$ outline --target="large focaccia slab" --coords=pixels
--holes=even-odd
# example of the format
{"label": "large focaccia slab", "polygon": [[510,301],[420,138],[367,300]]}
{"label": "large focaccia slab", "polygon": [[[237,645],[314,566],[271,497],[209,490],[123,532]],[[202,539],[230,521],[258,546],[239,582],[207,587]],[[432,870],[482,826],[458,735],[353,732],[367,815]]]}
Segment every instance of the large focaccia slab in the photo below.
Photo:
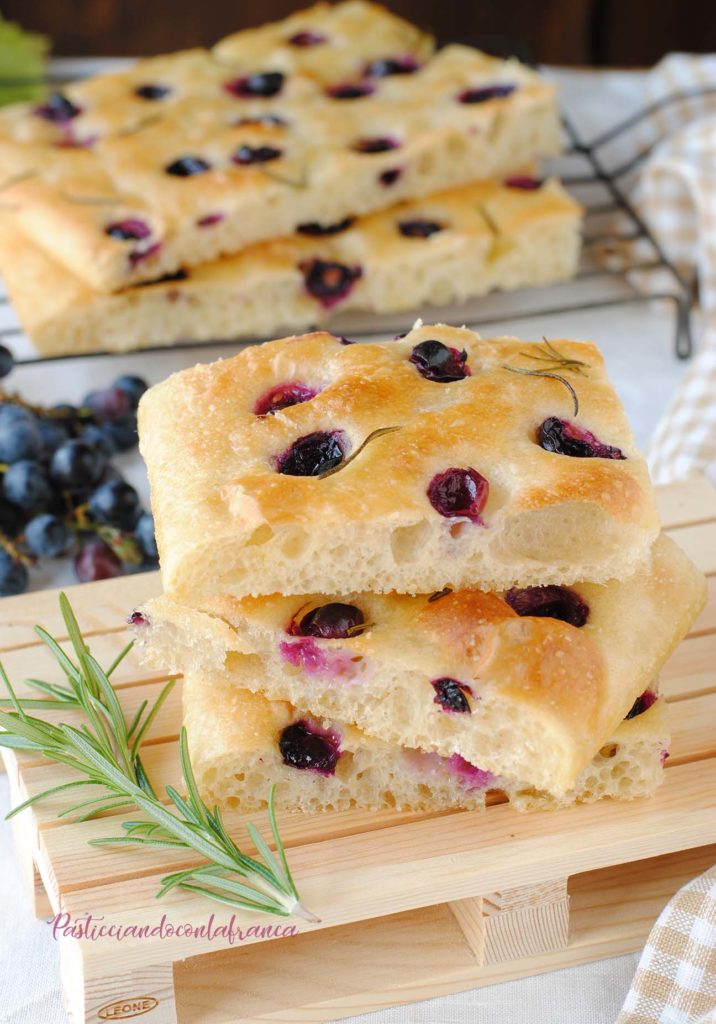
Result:
{"label": "large focaccia slab", "polygon": [[312,224],[293,236],[252,245],[238,254],[195,267],[169,280],[136,286],[117,293],[99,293],[23,235],[12,210],[5,211],[0,222],[0,272],[24,329],[40,352],[49,355],[105,350],[116,351],[181,342],[240,338],[275,337],[280,331],[306,329],[343,310],[387,313],[464,300],[491,291],[554,283],[574,276],[579,258],[581,209],[554,180],[544,183],[521,177],[507,183],[481,182],[399,204],[334,226],[329,234],[318,233]]}
{"label": "large focaccia slab", "polygon": [[[487,177],[504,176],[560,149],[554,88],[518,62],[499,60],[464,46],[449,46],[432,56],[425,35],[376,6],[353,1],[329,11],[312,9],[284,24],[226,40],[213,51],[190,51],[136,65],[133,69],[79,83],[40,105],[14,107],[0,115],[0,169],[4,202],[16,210],[19,226],[32,242],[98,291],[114,291],[239,251],[253,242],[285,236],[307,221],[326,225],[398,202]],[[326,40],[308,46],[294,42],[298,24]],[[312,27],[315,20],[343,26],[340,31]]]}
{"label": "large focaccia slab", "polygon": [[582,583],[573,586],[512,590],[503,595],[467,590],[436,597],[359,593],[338,599],[324,595],[281,596],[235,601],[224,597],[195,608],[162,595],[142,609],[147,622],[138,631],[148,662],[171,671],[203,675],[286,702],[322,718],[354,724],[368,735],[393,745],[451,756],[456,753],[475,767],[563,797],[649,686],[674,648],[687,632],[704,604],[705,580],[672,540],[662,536],[654,547],[648,567],[626,580],[604,586]]}
{"label": "large focaccia slab", "polygon": [[596,346],[562,340],[534,345],[512,338],[482,339],[472,331],[439,325],[417,327],[401,339],[352,346],[325,332],[293,337],[246,349],[232,359],[181,371],[147,392],[140,405],[140,444],[148,468],[165,591],[182,600],[225,595],[378,592],[429,593],[447,586],[503,590],[514,585],[605,581],[630,575],[645,559],[660,529],[648,474]]}

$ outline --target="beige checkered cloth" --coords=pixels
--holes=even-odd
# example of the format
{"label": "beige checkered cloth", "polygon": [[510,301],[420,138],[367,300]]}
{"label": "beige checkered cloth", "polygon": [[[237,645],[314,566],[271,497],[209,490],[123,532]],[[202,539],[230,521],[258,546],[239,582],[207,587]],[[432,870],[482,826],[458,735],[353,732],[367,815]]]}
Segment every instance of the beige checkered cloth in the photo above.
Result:
{"label": "beige checkered cloth", "polygon": [[[682,94],[691,94],[652,113],[633,134],[624,159],[649,150],[651,154],[638,175],[632,179],[634,201],[675,266],[697,286],[704,327],[697,354],[653,438],[648,455],[654,482],[663,483],[706,472],[716,481],[716,56],[698,57],[674,53],[659,64],[647,79],[647,103]],[[658,273],[650,275],[649,287],[656,290],[665,285]]]}
{"label": "beige checkered cloth", "polygon": [[653,928],[641,958],[633,983],[616,1024],[716,1024],[716,868],[713,868],[681,889],[663,911]]}

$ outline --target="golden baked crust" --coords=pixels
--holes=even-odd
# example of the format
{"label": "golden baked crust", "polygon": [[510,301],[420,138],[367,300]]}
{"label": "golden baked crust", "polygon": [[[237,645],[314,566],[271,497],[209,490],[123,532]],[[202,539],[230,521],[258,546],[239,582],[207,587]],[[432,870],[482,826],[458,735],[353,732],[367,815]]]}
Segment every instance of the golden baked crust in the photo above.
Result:
{"label": "golden baked crust", "polygon": [[[395,312],[466,299],[497,288],[504,290],[565,280],[577,271],[581,209],[553,179],[536,188],[511,187],[489,180],[403,203],[358,219],[333,235],[313,237],[304,233],[250,246],[239,254],[192,268],[185,277],[108,294],[98,293],[24,236],[11,209],[0,218],[0,271],[22,326],[40,352],[50,355],[107,349],[115,352],[180,341],[272,337],[282,330],[297,330],[329,320],[335,311]],[[360,268],[361,275],[339,300],[329,306],[307,290],[306,279],[316,260]],[[420,227],[432,234],[420,236]]]}
{"label": "golden baked crust", "polygon": [[[315,47],[325,60],[310,57],[307,48],[286,43],[277,50],[270,41],[285,37],[286,24],[238,35],[212,53],[196,50],[143,62],[129,70],[70,86],[65,93],[74,116],[49,119],[25,104],[0,113],[0,171],[4,201],[16,209],[20,226],[30,239],[98,291],[113,291],[238,251],[250,243],[291,233],[298,224],[315,221],[325,224],[476,179],[513,172],[540,155],[550,155],[559,149],[559,127],[552,87],[518,62],[498,60],[464,46],[447,47],[431,59],[424,34],[370,3],[350,3],[295,16],[310,26],[312,16],[336,24],[333,42]],[[358,85],[370,90],[364,97],[338,99],[312,69],[314,62],[331,75],[389,57],[417,59],[414,73],[362,76]],[[142,238],[122,238],[106,231],[128,221],[141,224]],[[254,95],[243,95],[251,74],[275,76]],[[197,174],[166,170],[186,158],[205,161]],[[160,99],[146,101],[135,93],[145,85],[170,90]],[[462,102],[465,91],[476,90],[479,102]],[[364,24],[364,31],[350,41],[355,22]],[[385,47],[400,45],[400,52],[391,54]]]}
{"label": "golden baked crust", "polygon": [[[319,93],[324,85],[361,79],[373,61],[388,59],[412,60],[419,66],[431,57],[435,44],[430,34],[393,14],[381,5],[363,0],[349,0],[339,4],[317,3],[282,20],[232,34],[208,49],[195,48],[135,61],[125,68],[64,85],[62,94],[78,108],[79,114],[65,121],[53,121],[37,116],[37,104],[21,103],[0,110],[0,136],[24,143],[66,144],[70,141],[90,141],[133,129],[158,116],[165,116],[188,99],[197,98],[210,101],[222,96],[223,85],[240,76],[269,71],[282,72],[288,79],[301,83],[301,98]],[[274,97],[254,96],[248,109],[253,115],[266,109]],[[293,42],[299,33],[325,37],[312,45]],[[146,86],[159,87],[164,94],[150,93],[144,96],[136,91]]]}
{"label": "golden baked crust", "polygon": [[[570,789],[560,799],[516,779],[495,776],[459,760],[389,744],[336,720],[319,720],[283,701],[272,701],[228,682],[225,678],[199,674],[186,677],[183,686],[184,712],[193,769],[205,802],[246,812],[265,806],[268,789],[275,784],[277,805],[285,810],[312,812],[360,807],[369,809],[432,810],[455,808],[483,809],[501,793],[520,811],[549,808],[605,798],[630,799],[650,795],[662,779],[663,756],[668,739],[664,700],[659,699],[637,718],[621,723],[603,749],[596,754]],[[329,772],[297,767],[289,748],[284,756],[280,744],[297,724],[329,739],[335,745],[336,763]]]}
{"label": "golden baked crust", "polygon": [[[419,325],[400,340],[349,346],[328,333],[315,333],[248,348],[232,359],[179,372],[149,391],[140,404],[140,444],[148,467],[164,585],[170,594],[193,601],[218,594],[387,592],[426,593],[446,586],[502,589],[515,584],[603,581],[626,576],[644,561],[659,528],[647,471],[595,345],[559,340],[553,343],[561,358],[580,361],[580,375],[562,366],[560,375],[571,380],[580,400],[576,418],[570,393],[560,380],[526,374],[524,370],[550,366],[547,349],[511,338],[483,339],[469,329]],[[440,514],[427,493],[437,476],[452,469],[478,474],[490,485],[487,503],[475,522],[466,516]],[[536,441],[539,426],[555,416],[619,449],[625,458],[576,458],[543,449]],[[317,433],[343,447],[345,466],[327,477],[286,475],[278,468],[297,441]],[[416,346],[431,339],[465,354],[472,375],[446,384],[424,379],[410,358]],[[257,402],[276,386],[297,382],[317,393],[314,398],[267,416],[256,415]],[[358,452],[375,430],[400,428],[372,439]]]}
{"label": "golden baked crust", "polygon": [[[649,565],[626,580],[602,586],[579,582],[572,591],[589,610],[585,625],[577,626],[556,618],[517,614],[502,596],[470,590],[435,597],[361,593],[340,598],[361,611],[366,629],[336,640],[296,635],[295,624],[314,608],[338,599],[327,595],[278,596],[234,600],[227,597],[184,604],[162,595],[143,609],[151,626],[137,631],[148,661],[169,671],[209,675],[310,710],[313,714],[355,724],[370,735],[400,746],[435,751],[445,757],[457,752],[473,764],[562,797],[621,722],[695,620],[705,601],[705,580],[674,542],[662,535],[654,546]],[[464,686],[470,713],[449,713],[436,700],[435,680],[452,679]]]}

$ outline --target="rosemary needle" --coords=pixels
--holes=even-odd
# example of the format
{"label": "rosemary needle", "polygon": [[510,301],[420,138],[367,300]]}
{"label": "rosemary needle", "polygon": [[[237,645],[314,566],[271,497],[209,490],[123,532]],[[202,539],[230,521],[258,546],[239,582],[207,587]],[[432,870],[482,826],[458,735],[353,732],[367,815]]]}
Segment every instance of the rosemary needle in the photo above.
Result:
{"label": "rosemary needle", "polygon": [[[500,364],[503,370],[528,376],[550,378],[558,381],[568,390],[572,398],[575,417],[579,412],[579,401],[575,388],[562,374],[566,372],[573,372],[581,376],[586,376],[584,369],[588,364],[576,358],[564,355],[547,338],[543,338],[543,348],[536,345],[534,352],[519,352],[521,356],[534,361],[549,364],[540,368],[533,368],[517,367],[506,364]],[[559,369],[563,373],[556,373]]]}

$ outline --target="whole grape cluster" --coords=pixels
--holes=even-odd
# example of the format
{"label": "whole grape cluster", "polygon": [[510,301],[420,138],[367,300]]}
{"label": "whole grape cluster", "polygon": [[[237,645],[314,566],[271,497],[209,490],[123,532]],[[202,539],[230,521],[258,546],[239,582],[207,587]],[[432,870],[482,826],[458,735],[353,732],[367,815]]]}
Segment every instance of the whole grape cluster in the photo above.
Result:
{"label": "whole grape cluster", "polygon": [[[0,597],[22,593],[29,586],[29,569],[43,558],[73,557],[76,577],[82,582],[102,579],[157,566],[157,552],[152,514],[142,508],[138,494],[111,462],[115,454],[133,449],[137,443],[137,405],[147,385],[139,376],[123,375],[106,388],[89,393],[79,406],[64,404],[46,408],[31,406],[17,397],[0,391]],[[12,368],[12,355],[0,345],[0,376],[6,376]]]}

